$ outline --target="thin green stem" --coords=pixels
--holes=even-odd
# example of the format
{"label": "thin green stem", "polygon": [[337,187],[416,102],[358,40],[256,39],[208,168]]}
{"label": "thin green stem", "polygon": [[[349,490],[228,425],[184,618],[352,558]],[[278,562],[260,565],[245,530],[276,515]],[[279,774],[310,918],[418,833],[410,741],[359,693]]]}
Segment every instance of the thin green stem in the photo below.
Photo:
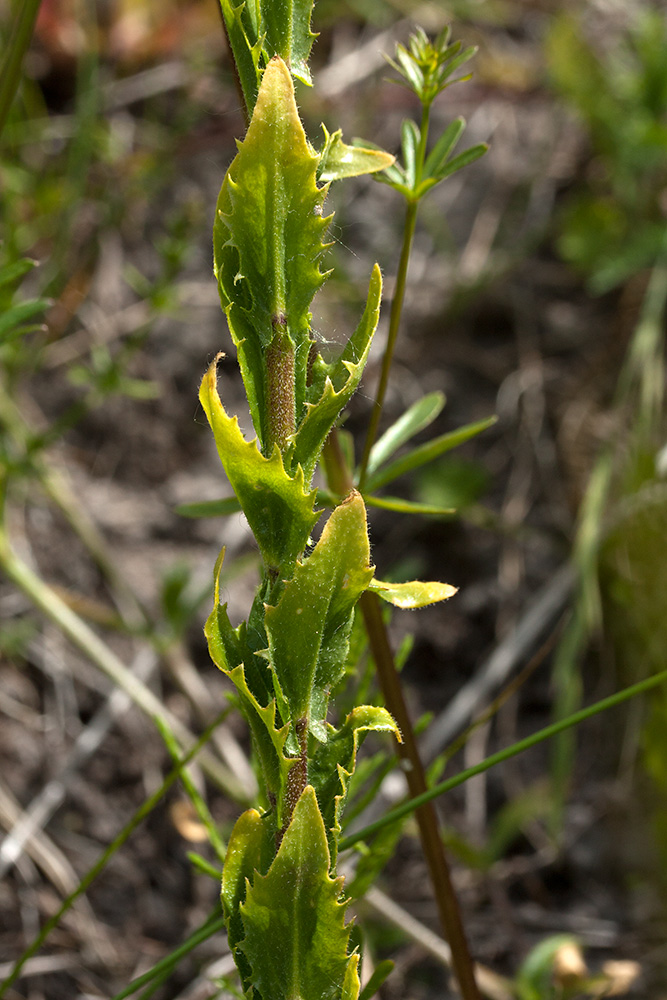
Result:
{"label": "thin green stem", "polygon": [[191,952],[197,946],[207,940],[216,933],[225,928],[225,920],[217,909],[180,947],[176,949],[141,976],[132,981],[127,987],[113,997],[112,1000],[123,1000],[142,987],[152,982],[155,978],[171,971],[179,961]]}
{"label": "thin green stem", "polygon": [[173,768],[160,786],[140,807],[92,867],[83,877],[76,888],[63,902],[58,910],[44,925],[37,936],[19,958],[9,976],[0,986],[0,1000],[19,977],[25,964],[41,947],[51,932],[74,903],[88,888],[105,867],[110,859],[124,844],[142,821],[153,809],[179,777],[184,767],[196,757],[208,741],[212,733],[228,713],[229,709],[225,709],[202,734],[198,740]]}
{"label": "thin green stem", "polygon": [[413,812],[421,806],[432,801],[476,776],[538,744],[571,728],[602,712],[618,706],[667,682],[667,669],[649,678],[643,680],[576,712],[569,716],[540,730],[528,737],[486,758],[481,762],[434,786],[418,796],[414,797],[397,807],[366,827],[342,839],[339,844],[339,851],[346,850]]}
{"label": "thin green stem", "polygon": [[396,281],[395,291],[391,308],[388,335],[377,392],[370,418],[359,474],[358,488],[363,493],[371,451],[376,439],[388,384],[401,317],[407,279],[409,260],[415,228],[418,202],[412,200],[407,204],[404,228],[403,242]]}
{"label": "thin green stem", "polygon": [[[377,392],[369,422],[358,480],[358,489],[363,492],[371,450],[376,440],[392,365],[396,342],[399,330],[405,293],[410,255],[414,236],[419,199],[415,198],[407,201],[402,247],[391,308],[387,344],[385,349]],[[415,191],[419,190],[426,156],[430,115],[430,103],[424,103],[422,109],[420,140],[416,153],[415,172]]]}
{"label": "thin green stem", "polygon": [[0,70],[0,135],[4,127],[14,98],[20,82],[22,61],[30,43],[40,6],[41,0],[18,0],[14,5],[14,15],[9,34],[5,42],[5,53]]}

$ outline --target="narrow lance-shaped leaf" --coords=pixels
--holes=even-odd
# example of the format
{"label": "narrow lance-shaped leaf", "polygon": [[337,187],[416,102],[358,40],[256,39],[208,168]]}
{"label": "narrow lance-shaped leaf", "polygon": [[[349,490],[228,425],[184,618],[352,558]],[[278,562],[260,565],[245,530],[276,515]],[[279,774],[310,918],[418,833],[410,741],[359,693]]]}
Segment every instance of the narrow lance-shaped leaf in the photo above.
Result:
{"label": "narrow lance-shaped leaf", "polygon": [[400,447],[414,436],[433,422],[442,410],[445,404],[445,396],[442,392],[436,391],[425,396],[415,402],[388,428],[371,449],[367,470],[370,475],[389,458]]}
{"label": "narrow lance-shaped leaf", "polygon": [[450,450],[461,445],[494,424],[497,418],[493,416],[483,420],[475,422],[443,435],[414,449],[384,466],[368,479],[366,486],[367,493],[373,492],[402,475],[431,461]]}
{"label": "narrow lance-shaped leaf", "polygon": [[332,513],[313,552],[296,566],[293,578],[287,582],[277,606],[266,608],[265,625],[269,643],[268,657],[279,691],[289,705],[292,721],[307,718],[310,730],[318,739],[326,739],[326,729],[323,724],[330,687],[338,680],[344,668],[352,613],[357,600],[372,578],[365,508],[361,496],[355,492]]}
{"label": "narrow lance-shaped leaf", "polygon": [[358,978],[348,970],[351,964],[356,972],[358,955],[347,955],[350,927],[345,925],[345,904],[339,901],[343,879],[329,876],[330,860],[325,830],[313,788],[308,786],[299,799],[275,860],[266,875],[256,875],[240,909],[246,936],[240,944],[250,967],[253,986],[262,997],[274,1000],[358,1000]]}
{"label": "narrow lance-shaped leaf", "polygon": [[428,178],[423,181],[419,188],[420,197],[429,189],[456,172],[476,161],[488,151],[488,145],[485,143],[480,143],[466,150],[446,163],[438,169],[434,176]]}
{"label": "narrow lance-shaped leaf", "polygon": [[402,139],[402,147],[404,166],[407,183],[410,188],[414,188],[416,181],[416,163],[417,151],[420,141],[420,130],[416,123],[411,119],[407,119],[403,121],[401,129]]}
{"label": "narrow lance-shaped leaf", "polygon": [[217,390],[216,359],[209,368],[201,384],[200,399],[214,434],[221,462],[254,534],[267,567],[283,567],[285,575],[289,575],[289,568],[304,549],[311,530],[319,516],[313,511],[316,492],[306,490],[302,469],[298,468],[292,478],[286,473],[279,450],[275,447],[271,456],[266,459],[259,451],[256,442],[247,442],[242,434],[236,417],[230,418],[224,410]]}
{"label": "narrow lance-shaped leaf", "polygon": [[438,139],[426,160],[424,170],[424,176],[430,176],[435,174],[445,161],[457,143],[465,128],[465,118],[459,117],[449,125]]}

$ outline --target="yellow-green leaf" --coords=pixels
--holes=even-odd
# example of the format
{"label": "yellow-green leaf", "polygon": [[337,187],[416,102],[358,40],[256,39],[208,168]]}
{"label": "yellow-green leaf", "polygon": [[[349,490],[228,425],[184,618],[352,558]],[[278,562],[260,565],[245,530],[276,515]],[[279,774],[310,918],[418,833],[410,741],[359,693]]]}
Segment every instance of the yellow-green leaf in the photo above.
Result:
{"label": "yellow-green leaf", "polygon": [[202,382],[199,397],[213,431],[222,464],[256,539],[266,566],[280,569],[288,577],[296,559],[304,549],[311,531],[319,515],[313,511],[316,493],[306,488],[302,469],[298,466],[294,476],[288,476],[279,449],[275,447],[270,457],[266,458],[260,452],[255,441],[247,443],[239,427],[237,417],[230,418],[224,410],[217,390],[216,359],[209,368]]}
{"label": "yellow-green leaf", "polygon": [[447,584],[436,582],[413,581],[401,583],[387,583],[373,578],[368,588],[384,600],[402,609],[417,609],[447,599],[457,592],[457,588]]}
{"label": "yellow-green leaf", "polygon": [[329,876],[330,860],[325,830],[313,788],[308,785],[299,799],[275,860],[265,876],[256,875],[240,909],[246,936],[240,945],[251,968],[252,982],[257,992],[268,1000],[356,1000],[355,972],[347,970],[356,957],[347,955],[350,925],[345,925],[345,903],[339,900],[343,879]]}

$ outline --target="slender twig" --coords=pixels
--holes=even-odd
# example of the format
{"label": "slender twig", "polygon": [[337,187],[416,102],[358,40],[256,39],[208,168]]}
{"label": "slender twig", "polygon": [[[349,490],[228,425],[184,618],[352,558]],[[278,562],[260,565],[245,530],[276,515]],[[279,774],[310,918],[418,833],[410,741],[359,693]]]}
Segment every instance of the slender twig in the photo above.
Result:
{"label": "slender twig", "polygon": [[359,488],[363,493],[371,450],[376,439],[391,369],[396,341],[399,330],[403,303],[406,286],[409,260],[415,228],[418,203],[414,200],[407,203],[404,227],[403,242],[397,275],[394,296],[392,302],[386,348],[384,353],[379,383],[369,422],[358,480]]}

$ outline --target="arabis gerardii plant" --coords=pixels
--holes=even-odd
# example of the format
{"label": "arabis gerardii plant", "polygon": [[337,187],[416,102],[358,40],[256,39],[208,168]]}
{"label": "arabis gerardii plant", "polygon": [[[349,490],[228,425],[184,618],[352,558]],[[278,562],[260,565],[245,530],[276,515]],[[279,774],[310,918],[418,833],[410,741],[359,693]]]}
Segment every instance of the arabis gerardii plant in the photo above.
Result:
{"label": "arabis gerardii plant", "polygon": [[219,399],[215,361],[202,381],[200,398],[212,428],[223,467],[255,537],[261,557],[261,582],[246,621],[233,628],[216,584],[215,607],[205,626],[212,658],[233,683],[249,726],[264,787],[260,804],[241,815],[232,834],[223,871],[222,896],[230,942],[247,996],[267,1000],[319,1000],[323,997],[357,998],[359,953],[349,947],[350,930],[336,860],[342,813],[361,738],[371,729],[400,735],[391,714],[379,707],[357,706],[335,728],[328,717],[329,697],[344,675],[355,606],[364,591],[371,589],[387,600],[414,607],[450,596],[448,585],[411,583],[395,589],[375,580],[370,561],[365,502],[354,489],[330,513],[315,544],[313,538],[319,518],[312,478],[326,440],[361,379],[378,320],[382,285],[379,267],[373,267],[364,313],[339,357],[327,362],[320,353],[311,328],[310,303],[327,276],[322,267],[328,225],[324,204],[330,181],[389,168],[394,158],[382,151],[345,145],[339,132],[326,132],[319,152],[308,142],[296,107],[292,75],[308,81],[307,59],[311,43],[310,4],[253,3],[234,9],[223,1],[223,14],[250,120],[248,130],[225,177],[218,201],[214,231],[214,258],[221,299],[243,378],[256,437],[250,442]]}

